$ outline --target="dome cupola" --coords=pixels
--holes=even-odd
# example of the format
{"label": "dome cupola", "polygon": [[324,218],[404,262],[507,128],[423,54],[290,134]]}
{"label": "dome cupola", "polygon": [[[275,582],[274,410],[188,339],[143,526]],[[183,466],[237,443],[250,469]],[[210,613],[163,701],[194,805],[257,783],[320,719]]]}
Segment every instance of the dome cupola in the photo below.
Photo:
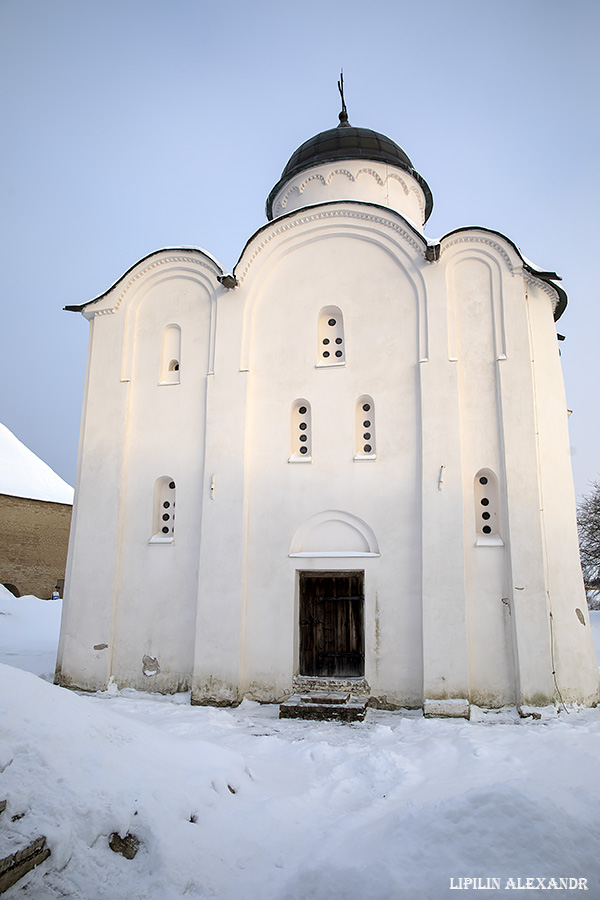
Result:
{"label": "dome cupola", "polygon": [[314,204],[344,200],[357,200],[391,207],[410,219],[420,228],[427,220],[433,208],[433,198],[429,186],[414,168],[411,161],[402,148],[385,135],[370,129],[350,126],[342,91],[343,85],[339,85],[342,96],[342,110],[339,115],[339,126],[321,132],[304,142],[291,156],[283,171],[280,179],[270,193],[266,205],[267,218],[271,220],[294,209]]}

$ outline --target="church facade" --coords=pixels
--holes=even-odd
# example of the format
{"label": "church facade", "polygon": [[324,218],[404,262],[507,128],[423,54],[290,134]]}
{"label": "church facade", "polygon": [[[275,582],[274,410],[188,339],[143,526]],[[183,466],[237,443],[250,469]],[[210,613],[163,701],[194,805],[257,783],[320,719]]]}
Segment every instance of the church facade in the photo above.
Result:
{"label": "church facade", "polygon": [[432,193],[400,146],[377,132],[350,126],[343,110],[339,126],[312,137],[293,154],[267,202],[268,223],[249,239],[232,274],[201,249],[163,249],[138,262],[104,294],[77,308],[91,324],[77,480],[56,680],[59,684],[97,691],[109,683],[165,693],[191,689],[193,703],[235,704],[245,697],[276,703],[302,687],[342,685],[383,707],[423,707],[446,714],[463,714],[470,702],[483,706],[597,701],[598,676],[579,562],[565,397],[555,324],[567,301],[556,274],[538,270],[525,260],[509,238],[483,227],[461,228],[431,242],[422,233],[432,206]]}

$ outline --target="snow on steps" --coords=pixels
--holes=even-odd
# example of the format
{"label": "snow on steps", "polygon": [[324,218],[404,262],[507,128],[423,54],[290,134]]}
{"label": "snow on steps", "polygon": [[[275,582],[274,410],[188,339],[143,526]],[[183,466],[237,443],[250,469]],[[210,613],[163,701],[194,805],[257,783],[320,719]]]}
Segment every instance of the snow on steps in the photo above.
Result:
{"label": "snow on steps", "polygon": [[361,721],[366,717],[367,699],[357,697],[345,692],[321,692],[315,691],[303,694],[296,694],[280,704],[279,718],[292,718],[323,721],[330,720],[346,722]]}

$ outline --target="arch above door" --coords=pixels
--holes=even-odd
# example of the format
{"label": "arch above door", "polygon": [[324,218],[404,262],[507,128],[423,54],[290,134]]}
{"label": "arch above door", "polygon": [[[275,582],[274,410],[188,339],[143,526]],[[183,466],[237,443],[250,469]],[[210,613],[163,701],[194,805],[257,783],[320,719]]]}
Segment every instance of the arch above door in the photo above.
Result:
{"label": "arch above door", "polygon": [[304,558],[337,558],[376,557],[380,556],[378,543],[372,528],[363,520],[347,512],[339,510],[325,510],[306,519],[297,529],[292,540],[289,556]]}

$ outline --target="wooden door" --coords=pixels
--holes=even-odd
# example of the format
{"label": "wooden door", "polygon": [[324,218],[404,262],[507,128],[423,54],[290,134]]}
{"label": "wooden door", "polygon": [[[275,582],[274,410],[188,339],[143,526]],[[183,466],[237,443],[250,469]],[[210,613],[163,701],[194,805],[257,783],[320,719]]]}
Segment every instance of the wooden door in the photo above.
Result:
{"label": "wooden door", "polygon": [[300,655],[300,674],[315,677],[355,677],[364,675],[364,597],[362,572],[334,572],[320,573],[306,572],[300,574]]}

